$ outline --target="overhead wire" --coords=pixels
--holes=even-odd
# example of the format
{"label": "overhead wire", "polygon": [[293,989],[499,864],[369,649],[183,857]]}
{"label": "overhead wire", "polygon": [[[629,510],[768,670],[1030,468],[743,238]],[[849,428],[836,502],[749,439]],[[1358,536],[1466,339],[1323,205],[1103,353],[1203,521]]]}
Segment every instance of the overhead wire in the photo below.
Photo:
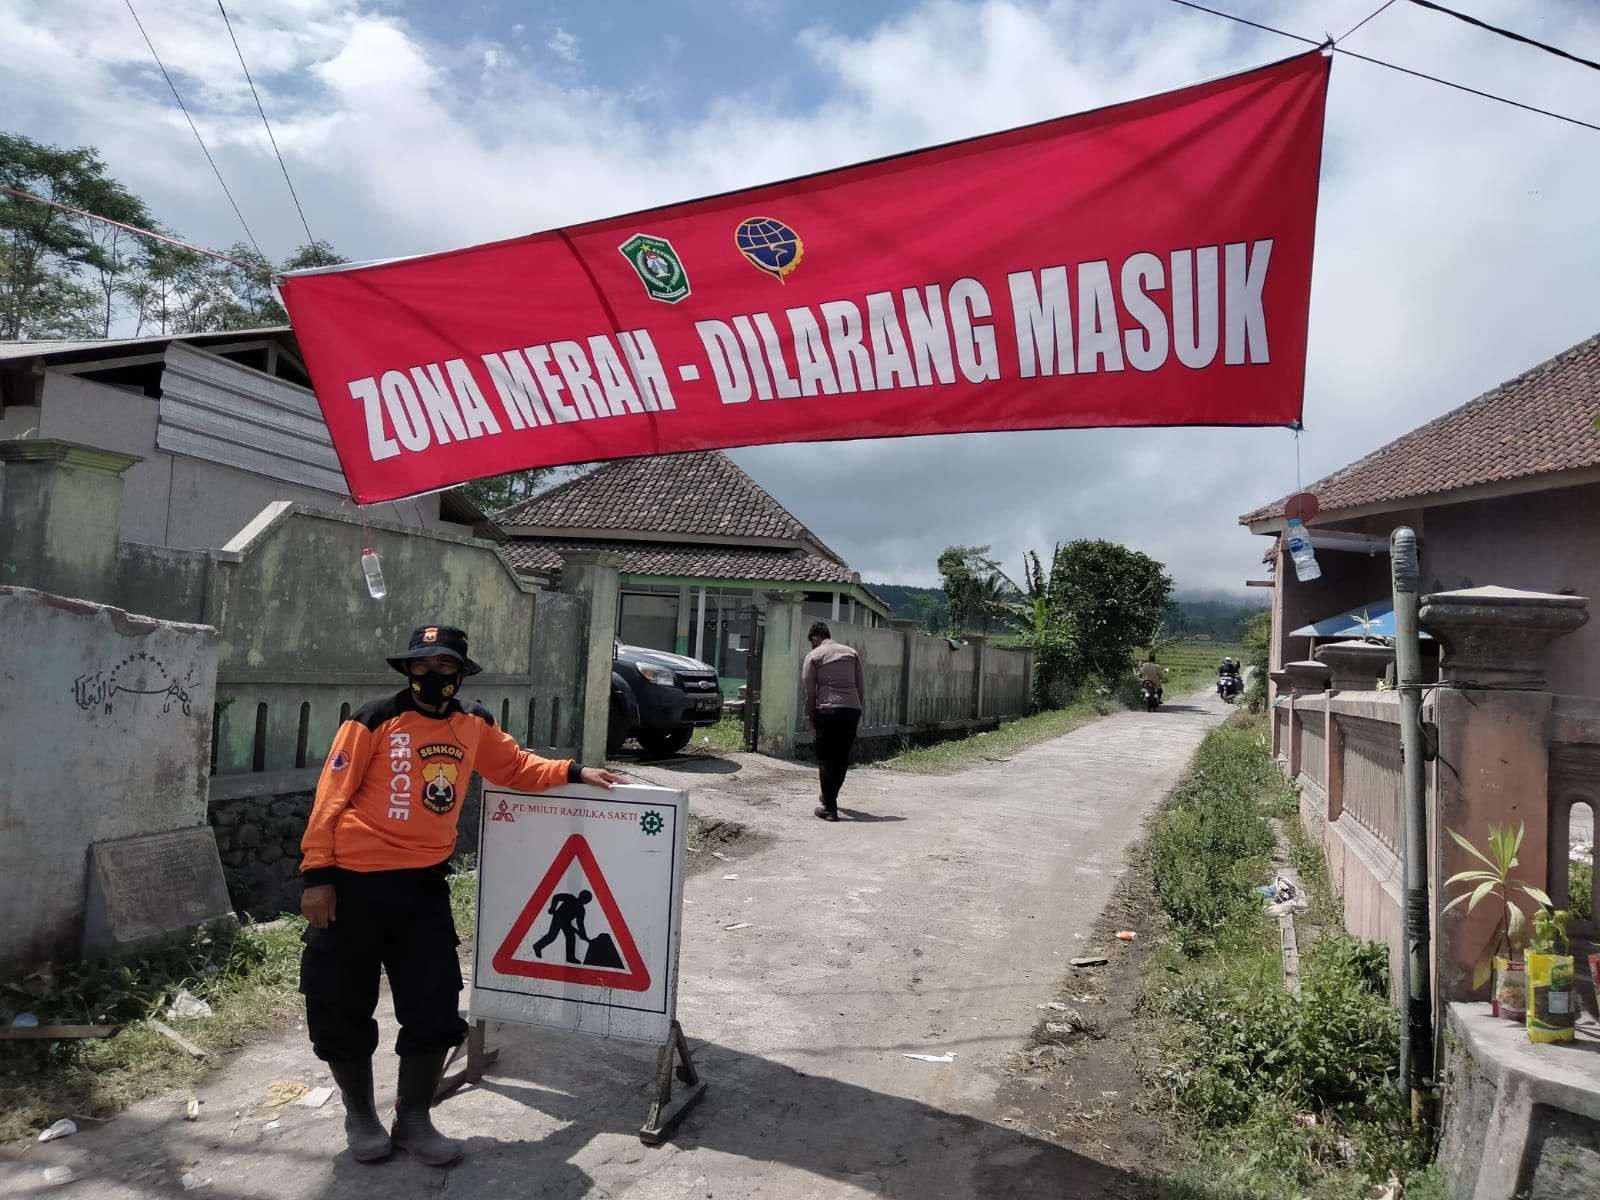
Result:
{"label": "overhead wire", "polygon": [[1543,108],[1404,66],[1346,49],[1330,38],[1320,41],[1187,0],[1167,0],[1172,4],[1206,13],[1230,21],[1306,44],[1322,47],[1329,51],[1506,105],[1600,133],[1600,124]]}
{"label": "overhead wire", "polygon": [[185,117],[193,134],[256,254],[265,260],[263,253],[225,181],[170,75],[165,67],[133,5],[132,0],[123,0],[134,20],[168,86]]}
{"label": "overhead wire", "polygon": [[114,226],[139,236],[165,243],[252,271],[259,270],[259,264],[255,264],[161,233],[101,215],[79,207],[42,197],[28,191],[10,186],[0,185],[0,194],[5,194]]}
{"label": "overhead wire", "polygon": [[1394,4],[1397,0],[1386,0],[1381,6],[1370,13],[1350,29],[1345,32],[1336,42],[1345,40]]}
{"label": "overhead wire", "polygon": [[1409,0],[1415,5],[1447,15],[1457,20],[1519,43],[1531,46],[1551,54],[1595,70],[1600,70],[1600,63],[1580,56],[1561,48],[1492,24],[1430,0]]}
{"label": "overhead wire", "polygon": [[250,73],[227,11],[222,0],[217,0],[217,4],[235,50],[248,85],[294,204],[309,242],[315,246],[316,239],[311,231],[285,162],[277,144],[273,131]]}

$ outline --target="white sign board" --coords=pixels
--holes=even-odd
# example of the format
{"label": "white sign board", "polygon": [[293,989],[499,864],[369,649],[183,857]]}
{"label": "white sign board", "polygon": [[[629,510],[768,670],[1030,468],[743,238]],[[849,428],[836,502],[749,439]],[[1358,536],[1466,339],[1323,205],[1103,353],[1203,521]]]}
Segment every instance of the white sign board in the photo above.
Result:
{"label": "white sign board", "polygon": [[686,792],[636,785],[610,788],[569,785],[534,795],[485,786],[480,836],[477,919],[470,1010],[475,1017],[542,1025],[597,1035],[660,1043],[669,1041],[675,1009],[688,812]]}

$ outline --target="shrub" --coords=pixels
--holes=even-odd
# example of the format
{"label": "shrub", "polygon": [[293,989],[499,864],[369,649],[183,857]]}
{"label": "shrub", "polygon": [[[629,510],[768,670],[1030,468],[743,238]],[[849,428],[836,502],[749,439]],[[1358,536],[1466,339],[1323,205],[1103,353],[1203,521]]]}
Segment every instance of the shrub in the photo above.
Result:
{"label": "shrub", "polygon": [[1320,943],[1305,962],[1299,997],[1277,990],[1240,994],[1226,977],[1202,981],[1171,990],[1166,1007],[1168,1015],[1189,1026],[1182,1057],[1170,1074],[1175,1102],[1209,1124],[1230,1125],[1244,1122],[1263,1103],[1277,1104],[1297,1113],[1333,1114],[1356,1120],[1398,1116],[1399,1098],[1392,1079],[1398,1055],[1399,1016],[1387,999],[1387,950],[1339,934]]}
{"label": "shrub", "polygon": [[1274,843],[1271,831],[1259,809],[1257,798],[1272,769],[1257,749],[1253,731],[1242,727],[1226,726],[1210,734],[1198,750],[1187,778],[1180,784],[1152,836],[1153,873],[1158,902],[1173,921],[1185,953],[1195,954],[1211,946],[1224,926],[1253,914],[1260,903],[1254,889],[1265,875],[1263,857]]}

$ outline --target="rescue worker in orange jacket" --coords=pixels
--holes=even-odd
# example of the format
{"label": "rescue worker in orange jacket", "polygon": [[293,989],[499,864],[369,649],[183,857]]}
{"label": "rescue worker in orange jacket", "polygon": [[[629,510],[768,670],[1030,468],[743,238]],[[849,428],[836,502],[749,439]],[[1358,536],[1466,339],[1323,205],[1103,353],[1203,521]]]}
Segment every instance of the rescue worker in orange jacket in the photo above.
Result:
{"label": "rescue worker in orange jacket", "polygon": [[[466,633],[458,628],[432,624],[415,630],[406,651],[387,660],[410,681],[406,689],[360,708],[341,725],[326,761],[302,843],[303,912],[307,920],[300,980],[314,1052],[328,1064],[344,1100],[347,1141],[356,1161],[382,1160],[398,1145],[426,1164],[445,1165],[461,1157],[463,1142],[439,1134],[428,1112],[448,1055],[467,1034],[458,1010],[461,976],[445,872],[456,842],[460,806],[474,770],[495,784],[529,792],[577,782],[609,787],[623,777],[569,760],[547,760],[521,748],[483,707],[457,698],[463,679],[482,670],[469,656]],[[381,971],[387,971],[400,1030],[395,1048],[400,1060],[395,1122],[386,1132],[374,1108],[372,1057],[379,1041],[375,1012]]]}

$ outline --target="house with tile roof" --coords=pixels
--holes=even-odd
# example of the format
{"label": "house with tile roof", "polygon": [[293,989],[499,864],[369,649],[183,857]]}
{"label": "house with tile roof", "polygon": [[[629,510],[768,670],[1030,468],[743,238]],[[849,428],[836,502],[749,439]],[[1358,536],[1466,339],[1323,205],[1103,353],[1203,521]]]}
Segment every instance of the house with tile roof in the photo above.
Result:
{"label": "house with tile roof", "polygon": [[[1239,518],[1253,532],[1275,538],[1266,560],[1274,571],[1272,668],[1307,657],[1321,630],[1387,607],[1391,588],[1387,538],[1396,525],[1410,525],[1419,535],[1423,589],[1428,592],[1487,585],[1600,597],[1600,348],[1597,334],[1309,486],[1321,508],[1308,527],[1323,577],[1301,584],[1281,543],[1286,497]],[[1600,697],[1600,624],[1593,623],[1564,639],[1550,666],[1549,691]]]}
{"label": "house with tile roof", "polygon": [[736,688],[746,675],[746,655],[768,591],[803,592],[806,616],[848,624],[874,626],[888,623],[889,607],[867,590],[842,558],[722,452],[711,451],[612,461],[496,514],[497,523],[509,537],[506,554],[521,573],[539,583],[554,583],[568,554],[600,551],[620,559],[622,578],[618,629],[623,642],[692,656],[715,665],[727,688]]}

